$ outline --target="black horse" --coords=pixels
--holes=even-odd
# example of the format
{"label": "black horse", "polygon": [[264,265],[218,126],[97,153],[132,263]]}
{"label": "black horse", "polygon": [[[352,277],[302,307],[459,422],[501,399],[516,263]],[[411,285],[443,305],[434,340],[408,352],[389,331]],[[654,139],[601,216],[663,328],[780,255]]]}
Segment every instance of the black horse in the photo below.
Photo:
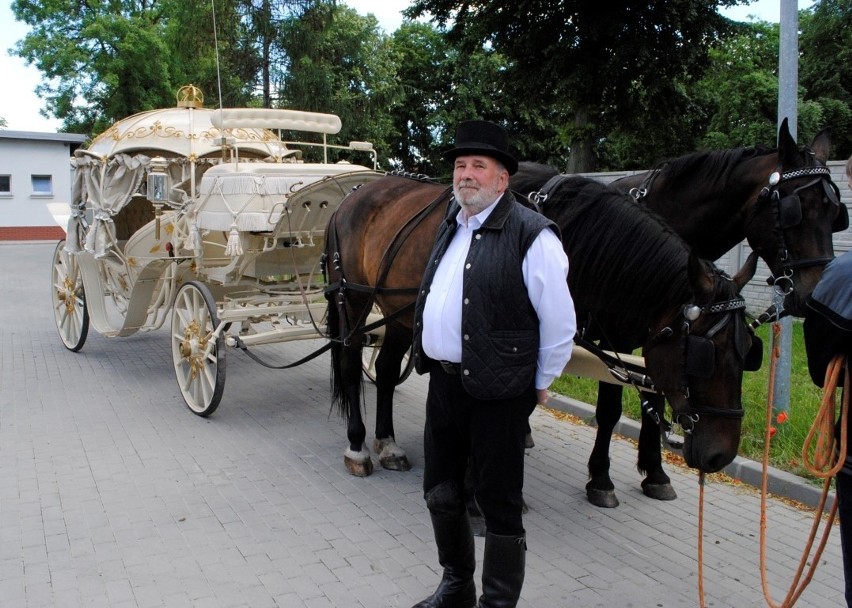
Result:
{"label": "black horse", "polygon": [[[689,247],[654,213],[637,207],[629,197],[585,178],[564,179],[543,204],[543,213],[559,225],[571,266],[569,281],[580,318],[592,318],[595,326],[589,331],[619,334],[628,331],[634,346],[644,345],[647,367],[657,389],[668,395],[675,416],[689,431],[683,453],[689,465],[705,471],[716,471],[730,462],[737,454],[742,414],[740,389],[745,357],[751,343],[739,289],[751,276],[739,276],[733,281],[712,265],[691,254]],[[362,356],[367,315],[376,304],[388,320],[376,368],[378,403],[375,447],[385,468],[408,469],[404,452],[395,444],[392,419],[392,397],[403,357],[412,343],[412,305],[439,223],[447,213],[451,193],[444,186],[391,175],[361,187],[344,200],[328,225],[326,244],[333,394],[348,423],[349,444],[344,461],[354,475],[369,475],[373,469],[361,412]],[[703,352],[703,363],[696,365],[689,360]]]}
{"label": "black horse", "polygon": [[[809,146],[800,150],[790,135],[786,119],[779,130],[779,146],[777,150],[752,147],[694,153],[662,163],[659,169],[617,180],[610,185],[632,195],[641,204],[659,213],[701,257],[714,260],[745,239],[765,261],[788,295],[785,299],[785,311],[797,315],[819,279],[824,265],[833,257],[832,232],[848,227],[847,209],[839,201],[838,191],[825,166],[831,140],[827,130],[820,132]],[[598,431],[589,463],[588,498],[596,506],[613,507],[618,505],[609,471],[609,451],[612,433],[622,413],[622,386],[603,382],[599,384],[596,412]],[[650,396],[648,410],[643,410],[636,468],[645,476],[642,482],[643,492],[650,497],[663,500],[676,499],[676,494],[662,466],[658,425],[652,412],[659,416],[664,406],[661,396]],[[514,190],[527,194],[540,190],[558,172],[553,168],[533,163],[522,163],[509,184]],[[603,346],[623,353],[632,340],[619,334],[609,334]]]}

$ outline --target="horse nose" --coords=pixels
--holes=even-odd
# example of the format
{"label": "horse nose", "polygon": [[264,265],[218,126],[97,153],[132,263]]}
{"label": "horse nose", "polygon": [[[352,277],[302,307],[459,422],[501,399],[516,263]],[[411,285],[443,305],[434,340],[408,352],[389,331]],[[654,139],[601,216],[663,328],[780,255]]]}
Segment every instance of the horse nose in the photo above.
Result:
{"label": "horse nose", "polygon": [[737,450],[738,440],[733,446],[727,445],[708,445],[697,440],[693,437],[686,439],[683,452],[684,458],[688,466],[706,473],[714,473],[721,470],[733,461],[737,454]]}
{"label": "horse nose", "polygon": [[736,452],[726,451],[720,451],[708,456],[700,469],[706,473],[714,473],[721,470],[733,461],[736,456]]}

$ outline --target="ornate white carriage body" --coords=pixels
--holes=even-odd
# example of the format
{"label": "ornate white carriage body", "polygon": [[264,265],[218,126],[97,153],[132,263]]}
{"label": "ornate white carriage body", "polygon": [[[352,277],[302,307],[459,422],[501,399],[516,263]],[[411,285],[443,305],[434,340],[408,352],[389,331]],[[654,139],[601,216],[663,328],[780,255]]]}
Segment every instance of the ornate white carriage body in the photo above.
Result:
{"label": "ornate white carriage body", "polygon": [[[287,110],[249,109],[205,110],[195,87],[184,87],[179,94],[178,107],[141,113],[114,124],[71,160],[76,169],[66,240],[57,245],[52,268],[52,299],[59,335],[68,350],[81,350],[90,324],[104,336],[124,336],[160,328],[171,317],[172,354],[179,386],[190,409],[203,416],[216,410],[224,387],[224,357],[226,344],[246,346],[322,336],[323,332],[323,278],[319,268],[327,221],[348,191],[383,175],[375,170],[376,158],[370,143],[329,144],[326,137],[340,131],[341,120],[335,115]],[[298,133],[307,141],[283,141],[279,132]],[[303,161],[303,155],[322,156],[314,162]],[[348,158],[330,163],[330,155]],[[367,163],[354,165],[349,158]]]}

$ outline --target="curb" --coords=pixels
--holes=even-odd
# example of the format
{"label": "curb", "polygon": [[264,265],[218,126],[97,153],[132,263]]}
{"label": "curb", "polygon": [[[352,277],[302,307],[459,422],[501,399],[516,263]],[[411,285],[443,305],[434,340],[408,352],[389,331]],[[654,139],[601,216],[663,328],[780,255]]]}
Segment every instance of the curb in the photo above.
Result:
{"label": "curb", "polygon": [[[771,494],[798,502],[812,509],[818,507],[822,494],[822,489],[813,485],[803,478],[772,467],[768,467],[768,490]],[[732,463],[727,466],[721,472],[741,482],[759,490],[762,482],[762,464],[748,459],[737,456]],[[594,425],[595,406],[551,392],[551,397],[548,407],[552,409],[576,416]],[[613,431],[638,442],[640,426],[639,422],[622,416]],[[834,502],[835,492],[831,489],[827,503],[829,507]],[[665,450],[678,454],[680,450],[674,450],[664,445]]]}

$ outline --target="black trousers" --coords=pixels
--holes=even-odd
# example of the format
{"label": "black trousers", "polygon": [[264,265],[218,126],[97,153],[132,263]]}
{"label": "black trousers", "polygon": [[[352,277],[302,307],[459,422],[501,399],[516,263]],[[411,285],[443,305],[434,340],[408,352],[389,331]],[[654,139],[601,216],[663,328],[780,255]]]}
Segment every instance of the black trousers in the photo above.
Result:
{"label": "black trousers", "polygon": [[533,384],[516,398],[496,400],[482,400],[471,397],[463,388],[460,375],[449,374],[437,367],[430,374],[424,435],[424,493],[446,481],[453,481],[461,492],[464,486],[467,463],[471,460],[477,481],[474,496],[490,533],[504,535],[519,535],[524,533],[522,520],[525,441],[528,414],[535,408],[536,394]]}

